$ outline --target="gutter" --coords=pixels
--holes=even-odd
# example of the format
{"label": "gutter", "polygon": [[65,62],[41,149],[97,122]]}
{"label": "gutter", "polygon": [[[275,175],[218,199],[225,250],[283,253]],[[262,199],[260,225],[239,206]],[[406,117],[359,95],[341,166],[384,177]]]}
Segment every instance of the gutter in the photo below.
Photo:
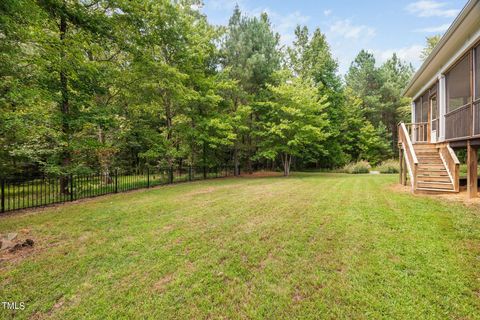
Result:
{"label": "gutter", "polygon": [[407,93],[412,87],[418,79],[419,77],[430,64],[452,36],[470,12],[475,6],[479,0],[469,0],[450,26],[441,38],[430,54],[417,71],[412,78],[406,88],[402,91],[402,96],[407,96]]}

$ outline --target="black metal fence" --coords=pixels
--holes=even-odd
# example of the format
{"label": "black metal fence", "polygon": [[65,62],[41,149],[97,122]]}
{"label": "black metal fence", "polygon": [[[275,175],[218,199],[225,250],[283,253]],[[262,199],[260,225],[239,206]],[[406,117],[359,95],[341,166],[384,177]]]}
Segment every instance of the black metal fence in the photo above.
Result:
{"label": "black metal fence", "polygon": [[52,204],[60,203],[125,191],[189,181],[234,176],[234,166],[222,166],[220,167],[194,167],[172,168],[149,168],[142,170],[116,170],[111,173],[82,174],[58,176],[24,177],[6,178],[0,179],[0,213],[22,209],[40,207]]}

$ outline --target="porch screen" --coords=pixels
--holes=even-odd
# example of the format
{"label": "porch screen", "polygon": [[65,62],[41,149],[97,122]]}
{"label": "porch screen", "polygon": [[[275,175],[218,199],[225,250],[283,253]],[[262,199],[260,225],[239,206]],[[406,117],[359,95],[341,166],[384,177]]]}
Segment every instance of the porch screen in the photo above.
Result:
{"label": "porch screen", "polygon": [[429,95],[428,90],[427,90],[422,97],[422,117],[421,122],[428,122],[429,101]]}
{"label": "porch screen", "polygon": [[467,55],[456,65],[446,74],[447,98],[447,111],[451,112],[457,109],[470,103],[471,102],[470,77],[470,66],[469,68],[470,57],[471,56]]}
{"label": "porch screen", "polygon": [[475,64],[475,100],[480,99],[480,45],[475,48],[475,60],[474,58]]}
{"label": "porch screen", "polygon": [[419,98],[414,102],[415,104],[415,123],[423,122],[422,121],[422,109],[421,98]]}

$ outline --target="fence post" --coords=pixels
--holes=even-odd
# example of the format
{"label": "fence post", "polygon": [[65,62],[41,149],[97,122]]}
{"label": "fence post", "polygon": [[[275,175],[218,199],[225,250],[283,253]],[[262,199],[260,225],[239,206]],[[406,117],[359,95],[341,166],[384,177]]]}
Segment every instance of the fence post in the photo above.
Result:
{"label": "fence post", "polygon": [[206,179],[207,179],[207,174],[206,167],[207,166],[203,165],[203,178]]}
{"label": "fence post", "polygon": [[150,171],[148,166],[147,169],[147,188],[150,188]]}
{"label": "fence post", "polygon": [[115,177],[115,193],[118,193],[118,169],[115,169],[115,173],[114,171]]}
{"label": "fence post", "polygon": [[1,179],[1,211],[2,213],[5,212],[5,180],[3,179]]}
{"label": "fence post", "polygon": [[173,166],[171,166],[169,170],[169,182],[172,184],[174,180]]}
{"label": "fence post", "polygon": [[189,181],[192,181],[192,168],[193,167],[189,166]]}
{"label": "fence post", "polygon": [[73,178],[73,174],[70,174],[70,201],[73,201],[74,199],[74,193]]}

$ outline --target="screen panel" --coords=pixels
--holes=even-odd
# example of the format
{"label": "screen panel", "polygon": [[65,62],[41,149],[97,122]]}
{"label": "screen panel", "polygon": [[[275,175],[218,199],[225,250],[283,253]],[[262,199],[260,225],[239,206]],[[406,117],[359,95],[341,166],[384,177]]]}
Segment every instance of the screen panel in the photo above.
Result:
{"label": "screen panel", "polygon": [[475,64],[475,98],[476,100],[480,99],[480,45],[475,48],[475,60],[474,58]]}
{"label": "screen panel", "polygon": [[472,98],[470,86],[470,55],[466,55],[465,57],[446,74],[447,98],[447,112],[451,112],[457,109],[470,103]]}

